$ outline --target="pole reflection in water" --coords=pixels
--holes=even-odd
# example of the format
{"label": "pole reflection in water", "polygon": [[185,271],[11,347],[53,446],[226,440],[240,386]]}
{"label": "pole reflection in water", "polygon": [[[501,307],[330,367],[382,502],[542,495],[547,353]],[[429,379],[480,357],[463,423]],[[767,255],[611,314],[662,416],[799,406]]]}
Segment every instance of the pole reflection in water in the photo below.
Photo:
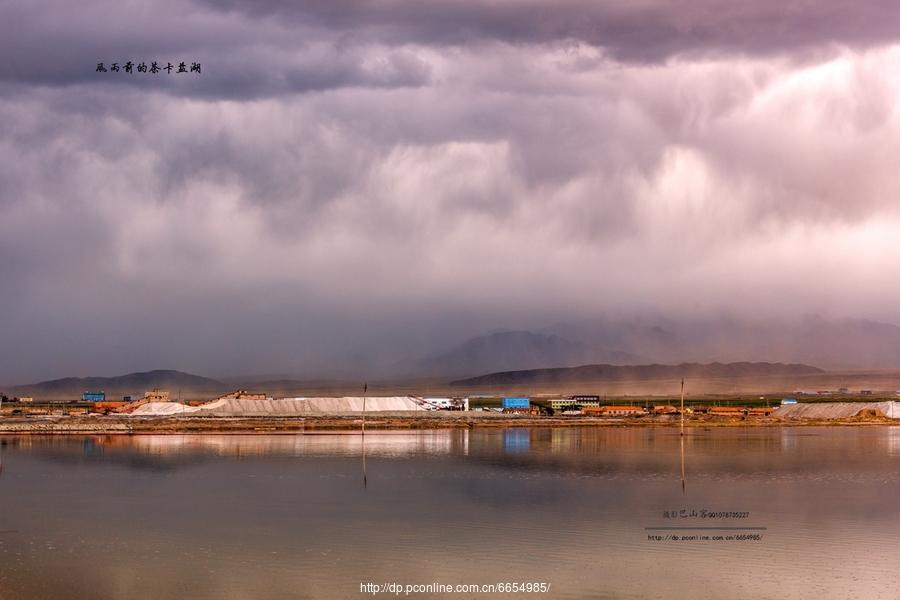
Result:
{"label": "pole reflection in water", "polygon": [[681,434],[680,439],[681,477],[681,481],[682,493],[685,494],[685,463],[684,440],[684,436]]}
{"label": "pole reflection in water", "polygon": [[362,450],[363,479],[364,489],[367,487],[366,460],[365,443],[365,418],[367,391],[367,383],[365,383],[363,393],[363,405],[362,426],[361,430]]}
{"label": "pole reflection in water", "polygon": [[367,486],[366,456],[365,435],[364,430],[361,437],[362,443],[362,462],[363,478],[364,488],[368,487]]}

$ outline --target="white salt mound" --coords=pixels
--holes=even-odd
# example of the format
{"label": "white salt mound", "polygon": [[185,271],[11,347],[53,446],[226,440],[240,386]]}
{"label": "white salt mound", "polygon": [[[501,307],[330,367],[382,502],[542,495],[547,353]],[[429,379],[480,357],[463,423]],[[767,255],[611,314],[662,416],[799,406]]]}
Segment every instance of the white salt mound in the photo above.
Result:
{"label": "white salt mound", "polygon": [[261,400],[239,399],[220,399],[195,407],[188,406],[175,402],[152,402],[142,405],[131,414],[135,416],[164,416],[186,414],[198,416],[249,417],[282,416],[300,416],[308,414],[332,414],[362,412],[365,405],[365,412],[423,411],[432,408],[424,406],[421,399],[409,396],[395,396],[393,397],[338,397],[286,398]]}
{"label": "white salt mound", "polygon": [[320,397],[312,398],[290,398],[259,400],[230,399],[201,406],[203,415],[218,416],[289,416],[311,414],[328,414],[354,412],[362,412],[364,403],[366,412],[392,411],[408,411],[425,410],[415,398],[407,396],[377,397],[369,398],[355,397],[327,398]]}
{"label": "white salt mound", "polygon": [[889,401],[881,402],[823,402],[790,404],[781,406],[772,414],[780,418],[830,419],[845,418],[853,417],[865,410],[874,410],[888,417],[900,418],[900,402]]}
{"label": "white salt mound", "polygon": [[201,408],[189,406],[176,402],[149,402],[140,406],[130,414],[137,416],[163,416],[194,413],[198,412]]}

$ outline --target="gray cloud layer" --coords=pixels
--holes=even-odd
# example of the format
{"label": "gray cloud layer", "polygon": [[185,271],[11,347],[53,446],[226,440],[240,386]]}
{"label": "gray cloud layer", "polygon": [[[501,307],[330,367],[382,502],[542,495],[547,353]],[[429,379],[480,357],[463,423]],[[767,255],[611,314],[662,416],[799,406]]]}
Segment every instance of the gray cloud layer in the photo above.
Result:
{"label": "gray cloud layer", "polygon": [[900,32],[900,6],[887,0],[864,2],[789,0],[781,2],[743,2],[732,0],[702,0],[682,3],[663,0],[624,2],[613,0],[505,0],[490,2],[475,0],[409,2],[401,0],[353,0],[349,2],[274,0],[206,0],[210,6],[256,18],[288,19],[292,22],[358,34],[393,43],[417,43],[427,45],[457,45],[493,41],[528,45],[572,39],[603,48],[615,59],[656,62],[683,53],[728,52],[763,55],[814,48],[830,43],[867,46],[893,41]]}
{"label": "gray cloud layer", "polygon": [[[0,380],[174,366],[213,374],[258,371],[331,373],[362,365],[380,343],[379,360],[388,364],[495,326],[519,326],[601,314],[847,314],[895,320],[897,160],[900,149],[898,7],[888,2],[694,2],[688,7],[659,2],[358,2],[98,2],[45,4],[9,1],[0,7],[0,194],[0,277],[4,288]],[[97,61],[201,61],[202,75],[94,73]]]}

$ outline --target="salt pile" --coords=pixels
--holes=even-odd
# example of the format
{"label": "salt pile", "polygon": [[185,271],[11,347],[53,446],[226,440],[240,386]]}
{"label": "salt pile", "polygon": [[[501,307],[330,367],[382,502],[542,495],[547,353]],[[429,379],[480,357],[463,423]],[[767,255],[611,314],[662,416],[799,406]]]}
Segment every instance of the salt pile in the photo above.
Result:
{"label": "salt pile", "polygon": [[195,413],[201,410],[199,407],[188,406],[177,402],[149,402],[140,406],[130,414],[137,416],[164,416]]}
{"label": "salt pile", "polygon": [[344,397],[336,398],[322,397],[269,399],[263,400],[241,399],[220,399],[196,407],[188,406],[175,402],[152,402],[144,404],[130,414],[136,416],[175,416],[180,415],[230,417],[300,416],[308,414],[329,414],[362,412],[365,406],[365,412],[378,412],[419,411],[428,410],[417,397],[406,396],[393,397]]}
{"label": "salt pile", "polygon": [[409,411],[424,410],[417,399],[409,396],[398,396],[394,397],[374,397],[370,398],[354,397],[328,398],[323,397],[305,398],[290,398],[258,400],[227,399],[200,406],[202,416],[289,416],[309,414],[327,414],[357,412],[362,412],[365,404],[365,412],[394,411]]}
{"label": "salt pile", "polygon": [[900,419],[900,402],[885,401],[883,402],[822,402],[790,404],[779,407],[774,415],[780,418],[801,419],[833,419],[854,417],[862,411],[876,411],[885,416],[892,416]]}

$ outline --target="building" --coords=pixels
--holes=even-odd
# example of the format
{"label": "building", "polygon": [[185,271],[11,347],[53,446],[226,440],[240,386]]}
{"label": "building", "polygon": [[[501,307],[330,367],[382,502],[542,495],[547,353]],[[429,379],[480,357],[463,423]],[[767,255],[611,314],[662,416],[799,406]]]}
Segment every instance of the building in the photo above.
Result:
{"label": "building", "polygon": [[625,406],[601,406],[597,407],[585,407],[583,410],[584,414],[599,416],[641,416],[647,414],[647,413],[643,407]]}
{"label": "building", "polygon": [[251,393],[245,390],[236,390],[217,398],[217,400],[266,400],[267,398],[266,393]]}
{"label": "building", "polygon": [[596,395],[575,395],[570,397],[550,399],[549,402],[550,406],[555,410],[563,410],[574,405],[582,407],[600,407],[600,397]]}
{"label": "building", "polygon": [[576,404],[574,401],[568,398],[555,398],[549,400],[550,407],[555,411],[570,407]]}
{"label": "building", "polygon": [[[441,410],[458,411],[469,411],[469,397],[455,397],[453,398],[440,398],[436,399],[432,398],[423,398],[424,403],[434,406]],[[434,400],[438,400],[438,402],[432,403]]]}
{"label": "building", "polygon": [[540,415],[540,409],[537,405],[533,405],[526,408],[505,408],[502,410],[503,414],[511,414],[526,415],[535,416]]}
{"label": "building", "polygon": [[720,416],[742,416],[746,414],[747,410],[745,407],[731,406],[714,406],[709,409],[708,414]]}
{"label": "building", "polygon": [[652,414],[678,414],[679,410],[675,406],[669,405],[660,405],[652,407]]}
{"label": "building", "polygon": [[93,392],[89,391],[85,391],[82,396],[82,401],[87,402],[103,402],[107,399],[104,391],[99,391]]}
{"label": "building", "polygon": [[434,397],[422,397],[421,404],[424,409],[429,410],[464,411],[469,409],[468,398]]}
{"label": "building", "polygon": [[579,404],[583,406],[600,406],[600,396],[596,395],[573,395],[568,398],[573,402]]}
{"label": "building", "polygon": [[759,416],[769,416],[773,413],[773,409],[768,407],[755,407],[753,408],[749,408],[747,412],[748,415]]}
{"label": "building", "polygon": [[531,405],[529,397],[504,397],[502,400],[502,407],[504,410],[509,409],[529,409]]}
{"label": "building", "polygon": [[797,404],[797,400],[792,398],[783,398],[781,401],[781,405],[784,405]]}
{"label": "building", "polygon": [[448,397],[426,397],[422,399],[424,403],[438,409],[450,409],[453,405],[453,399]]}
{"label": "building", "polygon": [[33,403],[33,397],[19,397],[16,401],[23,403]]}
{"label": "building", "polygon": [[145,402],[170,402],[170,396],[169,392],[164,390],[155,389],[153,390],[145,392],[143,400]]}
{"label": "building", "polygon": [[602,406],[604,416],[638,416],[645,415],[646,411],[643,407],[623,406]]}
{"label": "building", "polygon": [[129,403],[121,401],[98,401],[93,403],[92,413],[108,414],[111,412],[118,412]]}

